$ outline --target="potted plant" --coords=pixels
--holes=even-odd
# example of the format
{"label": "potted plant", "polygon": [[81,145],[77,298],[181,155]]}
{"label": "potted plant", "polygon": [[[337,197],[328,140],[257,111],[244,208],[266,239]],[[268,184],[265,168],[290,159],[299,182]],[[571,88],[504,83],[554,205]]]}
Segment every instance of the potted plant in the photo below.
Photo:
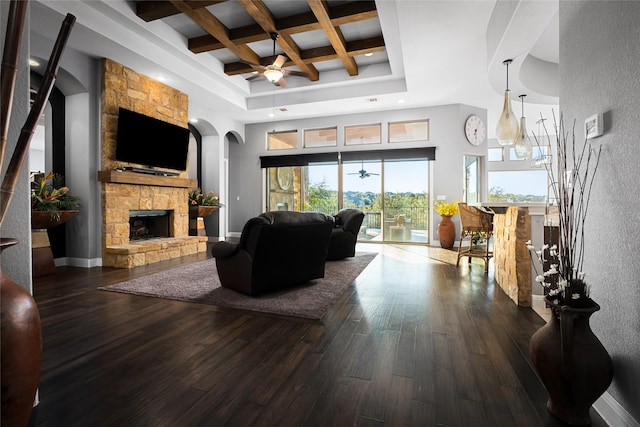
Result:
{"label": "potted plant", "polygon": [[69,188],[64,185],[64,176],[50,172],[47,174],[36,174],[31,184],[32,226],[33,229],[47,229],[61,224],[72,218],[78,213],[78,209],[80,205],[80,199],[69,194]]}
{"label": "potted plant", "polygon": [[536,276],[536,281],[545,287],[545,301],[552,312],[551,320],[533,335],[530,342],[531,361],[549,394],[547,409],[556,417],[571,425],[590,425],[589,410],[598,397],[606,391],[613,378],[613,368],[612,361],[606,350],[589,326],[590,316],[600,309],[599,305],[589,297],[589,288],[586,282],[583,267],[586,231],[585,224],[591,190],[600,157],[601,147],[596,148],[587,139],[580,147],[575,140],[575,134],[565,130],[562,115],[558,124],[554,123],[556,129],[557,171],[545,164],[553,186],[553,195],[558,213],[558,240],[537,250],[527,241],[527,246],[531,254],[537,256],[546,271]]}
{"label": "potted plant", "polygon": [[437,227],[437,234],[442,248],[449,249],[453,247],[455,240],[456,231],[455,230],[455,224],[451,221],[451,217],[459,213],[457,202],[448,203],[444,202],[434,201],[434,209],[442,218]]}
{"label": "potted plant", "polygon": [[219,208],[224,206],[219,200],[219,198],[212,190],[204,194],[200,188],[192,188],[189,194],[190,218],[206,217],[214,212]]}

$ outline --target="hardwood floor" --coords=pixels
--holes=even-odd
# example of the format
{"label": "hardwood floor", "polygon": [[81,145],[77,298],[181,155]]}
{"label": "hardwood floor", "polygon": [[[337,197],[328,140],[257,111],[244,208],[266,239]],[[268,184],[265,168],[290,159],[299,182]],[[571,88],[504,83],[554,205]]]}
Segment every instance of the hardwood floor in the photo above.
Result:
{"label": "hardwood floor", "polygon": [[[55,274],[34,279],[34,295],[40,309],[43,327],[44,349],[39,406],[33,413],[31,425],[42,426],[408,426],[562,426],[545,409],[547,394],[528,362],[528,346],[531,335],[544,321],[530,309],[516,307],[493,282],[492,267],[487,277],[482,262],[455,267],[455,253],[422,246],[389,246],[362,244],[357,250],[381,252],[321,321],[308,321],[239,311],[198,304],[100,291],[96,288],[207,257],[203,254],[130,270],[107,268],[84,269],[60,267]],[[592,409],[593,426],[606,425]]]}

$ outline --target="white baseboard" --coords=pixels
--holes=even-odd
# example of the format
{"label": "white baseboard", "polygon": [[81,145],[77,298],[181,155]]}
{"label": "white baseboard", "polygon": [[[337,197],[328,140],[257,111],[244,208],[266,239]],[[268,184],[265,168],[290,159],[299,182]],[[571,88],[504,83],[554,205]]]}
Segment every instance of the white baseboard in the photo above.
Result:
{"label": "white baseboard", "polygon": [[68,266],[86,268],[98,267],[102,266],[102,258],[85,258],[65,257],[62,258],[56,258],[54,261],[56,267],[64,266]]}
{"label": "white baseboard", "polygon": [[240,238],[241,236],[241,232],[228,232],[227,235],[227,237]]}
{"label": "white baseboard", "polygon": [[607,391],[594,403],[593,407],[609,426],[616,427],[640,427],[640,423],[633,418]]}

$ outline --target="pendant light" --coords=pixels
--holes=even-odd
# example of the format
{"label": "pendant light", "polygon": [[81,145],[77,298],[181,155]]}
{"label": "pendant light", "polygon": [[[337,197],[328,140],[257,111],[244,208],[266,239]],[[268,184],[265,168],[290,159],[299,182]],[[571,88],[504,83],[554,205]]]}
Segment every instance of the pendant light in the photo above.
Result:
{"label": "pendant light", "polygon": [[521,100],[522,110],[522,116],[520,120],[520,124],[519,129],[518,136],[514,143],[514,150],[517,158],[520,159],[525,160],[530,158],[532,153],[532,145],[530,139],[527,134],[526,125],[526,120],[524,116],[524,98],[526,94],[519,95]]}
{"label": "pendant light", "polygon": [[518,122],[514,115],[511,107],[510,94],[508,83],[508,67],[512,62],[511,58],[502,62],[507,67],[507,77],[506,81],[507,83],[504,98],[503,110],[496,127],[496,136],[499,144],[503,146],[512,146],[518,135]]}

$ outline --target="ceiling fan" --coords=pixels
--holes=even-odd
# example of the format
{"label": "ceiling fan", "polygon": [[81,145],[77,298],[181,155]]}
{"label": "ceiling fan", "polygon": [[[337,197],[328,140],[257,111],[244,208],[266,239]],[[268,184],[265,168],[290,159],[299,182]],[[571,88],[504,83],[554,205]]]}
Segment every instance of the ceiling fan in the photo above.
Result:
{"label": "ceiling fan", "polygon": [[251,81],[263,77],[275,85],[285,88],[288,86],[284,79],[284,75],[308,77],[308,73],[297,71],[284,69],[282,67],[287,60],[287,57],[283,55],[276,55],[275,53],[276,41],[278,37],[278,33],[270,33],[271,38],[273,41],[273,57],[274,59],[272,64],[266,66],[258,64],[242,61],[259,70],[256,74],[247,78],[246,81]]}
{"label": "ceiling fan", "polygon": [[380,175],[377,173],[373,173],[367,172],[364,168],[364,163],[362,160],[362,164],[361,168],[362,169],[357,172],[352,173],[348,173],[348,175],[357,175],[360,177],[358,178],[364,179],[369,177],[373,175]]}

